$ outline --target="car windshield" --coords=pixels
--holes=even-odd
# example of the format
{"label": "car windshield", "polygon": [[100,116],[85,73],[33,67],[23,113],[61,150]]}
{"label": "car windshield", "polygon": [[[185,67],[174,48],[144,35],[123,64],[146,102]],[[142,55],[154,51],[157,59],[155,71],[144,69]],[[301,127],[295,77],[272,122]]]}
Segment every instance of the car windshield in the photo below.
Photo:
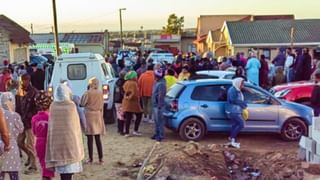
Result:
{"label": "car windshield", "polygon": [[169,90],[166,95],[168,97],[173,98],[177,98],[184,87],[184,85],[178,83],[174,85],[169,89]]}

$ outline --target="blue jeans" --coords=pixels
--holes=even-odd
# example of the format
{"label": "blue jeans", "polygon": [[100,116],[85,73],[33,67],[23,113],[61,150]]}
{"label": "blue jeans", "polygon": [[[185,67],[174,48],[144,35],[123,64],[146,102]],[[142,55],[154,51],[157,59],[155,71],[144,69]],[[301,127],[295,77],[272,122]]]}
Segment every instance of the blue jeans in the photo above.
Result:
{"label": "blue jeans", "polygon": [[153,110],[153,115],[155,123],[155,134],[154,136],[159,139],[163,139],[164,137],[164,121],[163,114],[164,110],[163,108],[159,109],[154,107]]}
{"label": "blue jeans", "polygon": [[244,120],[242,116],[242,114],[236,113],[232,113],[228,115],[230,116],[229,117],[233,124],[232,125],[230,134],[230,138],[234,138],[235,139],[239,133],[244,127]]}
{"label": "blue jeans", "polygon": [[294,69],[292,68],[290,68],[286,70],[286,76],[287,82],[292,82],[294,79]]}

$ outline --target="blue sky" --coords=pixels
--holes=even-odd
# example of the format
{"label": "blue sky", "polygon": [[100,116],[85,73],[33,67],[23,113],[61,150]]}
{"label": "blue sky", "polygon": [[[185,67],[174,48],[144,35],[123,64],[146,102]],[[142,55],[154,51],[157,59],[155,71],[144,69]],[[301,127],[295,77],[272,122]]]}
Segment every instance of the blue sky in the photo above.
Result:
{"label": "blue sky", "polygon": [[[101,31],[108,28],[111,32],[119,30],[119,8],[126,8],[127,10],[123,12],[123,22],[124,30],[138,30],[142,26],[146,29],[159,29],[166,24],[168,14],[175,13],[179,16],[185,16],[185,27],[196,27],[196,19],[199,15],[222,14],[295,14],[296,18],[320,18],[320,0],[115,0],[56,0],[57,4],[59,25],[59,30],[64,32],[71,31],[79,32],[94,31]],[[30,24],[33,23],[35,32],[50,32],[52,24],[52,0],[0,0],[0,14],[4,14],[29,30],[30,30]]]}

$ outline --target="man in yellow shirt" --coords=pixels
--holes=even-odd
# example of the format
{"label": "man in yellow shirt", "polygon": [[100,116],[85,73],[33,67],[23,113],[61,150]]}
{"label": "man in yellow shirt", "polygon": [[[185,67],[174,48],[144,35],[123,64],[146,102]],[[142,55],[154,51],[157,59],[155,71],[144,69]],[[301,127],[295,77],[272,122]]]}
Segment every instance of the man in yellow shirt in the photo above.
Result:
{"label": "man in yellow shirt", "polygon": [[176,79],[174,70],[170,69],[167,70],[167,75],[165,76],[167,91],[177,82],[177,77]]}

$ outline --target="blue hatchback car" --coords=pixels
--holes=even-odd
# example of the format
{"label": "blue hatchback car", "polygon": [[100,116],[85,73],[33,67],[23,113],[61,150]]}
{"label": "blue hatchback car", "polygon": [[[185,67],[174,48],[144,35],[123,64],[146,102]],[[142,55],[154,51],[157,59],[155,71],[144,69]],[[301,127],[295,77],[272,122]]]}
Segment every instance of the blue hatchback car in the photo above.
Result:
{"label": "blue hatchback car", "polygon": [[[227,91],[232,85],[232,80],[204,79],[205,80],[185,81],[181,81],[174,85],[167,93],[165,99],[166,106],[164,114],[166,127],[178,132],[180,136],[183,140],[192,140],[197,141],[203,138],[207,132],[229,132],[231,127],[231,121],[225,116],[225,107],[227,96]],[[249,118],[245,123],[245,127],[241,132],[279,133],[284,140],[291,141],[299,140],[302,135],[307,135],[308,131],[308,126],[312,124],[313,110],[306,106],[278,99],[268,92],[261,88],[245,82],[245,87],[243,91],[244,99],[248,103]]]}

